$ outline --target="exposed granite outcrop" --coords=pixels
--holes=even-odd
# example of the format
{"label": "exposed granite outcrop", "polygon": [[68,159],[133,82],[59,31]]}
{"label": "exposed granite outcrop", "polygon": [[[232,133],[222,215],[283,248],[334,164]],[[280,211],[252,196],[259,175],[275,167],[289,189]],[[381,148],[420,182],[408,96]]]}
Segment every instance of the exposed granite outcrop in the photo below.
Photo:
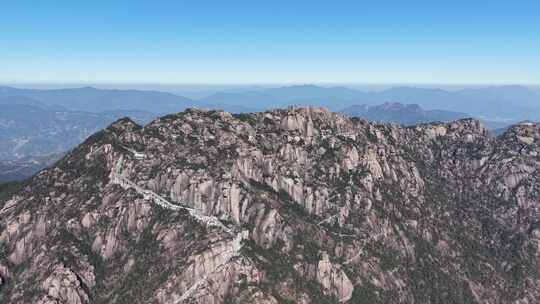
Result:
{"label": "exposed granite outcrop", "polygon": [[[540,301],[540,157],[540,124],[517,124],[500,137],[492,137],[478,121],[470,119],[405,127],[353,119],[318,108],[293,107],[261,113],[234,115],[223,112],[192,109],[157,119],[142,128],[127,118],[94,135],[51,168],[40,173],[5,203],[0,211],[0,303],[406,303],[535,303]],[[184,206],[221,223],[213,226],[197,219],[187,209],[168,210],[133,189],[119,186],[114,180],[117,173],[176,205]]]}

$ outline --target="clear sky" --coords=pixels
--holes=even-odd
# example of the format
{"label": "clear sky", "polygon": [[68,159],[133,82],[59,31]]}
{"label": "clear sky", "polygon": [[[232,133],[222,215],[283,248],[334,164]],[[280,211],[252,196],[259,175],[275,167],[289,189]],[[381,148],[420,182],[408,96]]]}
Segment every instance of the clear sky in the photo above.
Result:
{"label": "clear sky", "polygon": [[43,1],[9,0],[0,4],[0,82],[217,83],[431,83],[540,84],[540,0],[489,1],[478,0],[428,1],[292,1],[225,1],[134,1]]}

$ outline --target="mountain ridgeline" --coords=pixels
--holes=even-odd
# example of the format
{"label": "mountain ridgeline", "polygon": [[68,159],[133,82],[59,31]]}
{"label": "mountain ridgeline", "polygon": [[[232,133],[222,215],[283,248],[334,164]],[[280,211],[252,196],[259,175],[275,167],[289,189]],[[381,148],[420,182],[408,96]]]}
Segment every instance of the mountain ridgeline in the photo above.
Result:
{"label": "mountain ridgeline", "polygon": [[498,137],[491,136],[478,120],[469,119],[404,127],[394,124],[374,123],[313,107],[292,107],[257,113],[232,115],[226,112],[190,109],[154,120],[142,128],[130,119],[121,119],[86,140],[49,169],[43,170],[0,203],[0,303],[421,303],[540,303],[540,124],[528,123],[515,125]]}
{"label": "mountain ridgeline", "polygon": [[383,103],[385,104],[372,106],[366,105],[355,105],[339,111],[347,116],[363,118],[371,121],[386,122],[393,122],[408,126],[422,123],[437,122],[446,122],[470,117],[470,115],[463,113],[439,110],[424,110],[418,105],[414,104],[388,103]]}
{"label": "mountain ridgeline", "polygon": [[205,97],[194,99],[166,92],[139,90],[123,90],[99,89],[90,87],[46,90],[24,89],[0,86],[0,105],[3,98],[23,98],[52,107],[61,107],[75,111],[98,112],[113,110],[139,110],[161,115],[180,111],[188,107],[194,107],[220,109],[231,112],[251,112],[292,105],[300,105],[323,106],[335,111],[356,105],[378,105],[389,102],[395,102],[405,104],[416,104],[427,110],[441,110],[465,113],[488,120],[505,120],[509,121],[540,120],[540,90],[522,86],[498,86],[468,87],[460,89],[448,90],[420,87],[394,87],[378,91],[364,91],[343,87],[326,87],[311,85],[296,85],[270,88],[247,88],[231,91],[227,90],[215,92]]}
{"label": "mountain ridgeline", "polygon": [[[222,94],[223,99],[216,99],[213,104],[203,100],[195,101],[168,93],[152,91],[122,90],[107,90],[92,88],[83,88],[48,90],[19,89],[7,87],[0,87],[0,181],[21,180],[34,174],[83,141],[89,136],[121,117],[128,116],[139,124],[145,124],[165,111],[178,112],[191,105],[216,109],[226,109],[235,113],[254,111],[251,107],[257,104],[259,95],[246,93],[243,99],[233,94],[235,101],[228,100],[227,94]],[[410,124],[434,121],[446,121],[464,117],[468,115],[448,111],[436,110],[425,111],[416,105],[404,105],[395,103],[378,106],[353,106],[342,111],[346,114],[360,116],[372,120]],[[300,86],[271,89],[267,93],[286,102],[300,102],[297,98],[314,98],[310,103],[315,103],[326,94],[344,95],[342,88],[324,88]],[[490,128],[501,128],[507,125],[487,123]],[[348,90],[346,96],[354,96],[354,90]],[[271,106],[267,103],[263,108]],[[271,102],[272,98],[266,101]]]}

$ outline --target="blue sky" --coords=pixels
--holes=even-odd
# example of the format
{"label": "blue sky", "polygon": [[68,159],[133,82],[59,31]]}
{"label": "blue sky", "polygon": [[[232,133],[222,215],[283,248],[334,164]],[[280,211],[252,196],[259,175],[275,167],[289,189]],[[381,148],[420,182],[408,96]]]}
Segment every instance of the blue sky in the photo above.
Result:
{"label": "blue sky", "polygon": [[540,1],[320,1],[47,1],[18,1],[3,1],[0,11],[0,82],[181,83],[386,83],[540,84]]}

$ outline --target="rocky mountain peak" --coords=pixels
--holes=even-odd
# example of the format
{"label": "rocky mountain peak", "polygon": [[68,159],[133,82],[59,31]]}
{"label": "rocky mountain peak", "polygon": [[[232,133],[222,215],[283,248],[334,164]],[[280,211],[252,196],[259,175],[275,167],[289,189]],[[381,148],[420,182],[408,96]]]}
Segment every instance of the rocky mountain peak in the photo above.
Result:
{"label": "rocky mountain peak", "polygon": [[513,146],[515,151],[519,151],[519,153],[524,154],[529,154],[533,156],[537,156],[540,155],[537,150],[540,145],[540,123],[526,122],[518,124],[511,127],[502,134],[500,138],[509,146]]}
{"label": "rocky mountain peak", "polygon": [[415,104],[405,104],[397,102],[386,102],[381,105],[380,106],[382,110],[401,111],[405,109],[409,111],[423,111],[423,110],[419,105]]}
{"label": "rocky mountain peak", "polygon": [[128,132],[136,130],[141,128],[141,126],[139,125],[130,118],[128,117],[123,117],[112,123],[106,130],[110,130],[120,132]]}
{"label": "rocky mountain peak", "polygon": [[537,211],[540,203],[538,145],[513,144],[507,136],[538,138],[538,125],[517,126],[500,138],[491,137],[479,121],[470,119],[405,127],[353,119],[320,108],[292,107],[259,113],[241,114],[195,109],[161,117],[142,127],[124,118],[89,139],[54,166],[29,180],[25,188],[7,200],[0,211],[0,302],[13,303],[357,303],[533,303],[540,299],[540,217]]}
{"label": "rocky mountain peak", "polygon": [[523,123],[515,124],[508,129],[505,136],[514,136],[527,137],[532,138],[529,140],[525,140],[528,142],[532,142],[530,143],[537,142],[540,137],[540,123],[529,122],[525,122]]}
{"label": "rocky mountain peak", "polygon": [[486,136],[490,133],[485,127],[480,120],[472,118],[461,119],[456,121],[449,124],[449,129],[453,132],[465,133],[469,133],[474,134],[480,136]]}

